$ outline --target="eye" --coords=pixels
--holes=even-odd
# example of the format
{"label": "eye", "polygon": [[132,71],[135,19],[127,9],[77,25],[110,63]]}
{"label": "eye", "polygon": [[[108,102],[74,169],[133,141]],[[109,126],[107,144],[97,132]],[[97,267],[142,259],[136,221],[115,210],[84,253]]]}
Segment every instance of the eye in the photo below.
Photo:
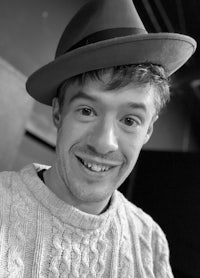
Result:
{"label": "eye", "polygon": [[94,111],[90,108],[86,107],[82,107],[84,108],[81,108],[78,110],[80,113],[81,114],[84,116],[93,116],[94,115]]}
{"label": "eye", "polygon": [[78,107],[75,112],[76,114],[77,119],[81,120],[82,121],[89,121],[93,120],[96,115],[97,115],[94,109],[90,107],[86,106],[80,106],[82,107]]}
{"label": "eye", "polygon": [[122,123],[128,128],[135,128],[139,126],[140,124],[139,120],[135,118],[128,116],[126,118],[125,116],[122,120]]}

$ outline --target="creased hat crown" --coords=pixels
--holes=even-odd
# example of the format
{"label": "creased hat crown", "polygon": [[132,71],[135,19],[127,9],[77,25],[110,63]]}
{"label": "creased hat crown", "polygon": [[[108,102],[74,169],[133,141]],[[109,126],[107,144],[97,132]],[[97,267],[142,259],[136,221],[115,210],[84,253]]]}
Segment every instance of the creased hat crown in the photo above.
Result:
{"label": "creased hat crown", "polygon": [[175,72],[189,59],[196,49],[196,43],[194,39],[185,35],[174,33],[148,33],[145,28],[137,12],[132,0],[89,0],[72,18],[65,29],[62,35],[57,48],[55,59],[32,74],[28,79],[26,85],[27,90],[30,95],[40,102],[48,105],[52,105],[52,100],[57,94],[58,89],[65,80],[82,73],[94,70],[122,65],[149,63],[162,66],[165,70],[168,76]]}
{"label": "creased hat crown", "polygon": [[132,0],[90,0],[87,4],[82,7],[72,19],[69,23],[64,31],[62,36],[59,42],[56,53],[56,57],[57,57],[75,48],[99,41],[110,39],[116,37],[121,37],[129,35],[140,34],[146,34],[147,32],[136,10]]}

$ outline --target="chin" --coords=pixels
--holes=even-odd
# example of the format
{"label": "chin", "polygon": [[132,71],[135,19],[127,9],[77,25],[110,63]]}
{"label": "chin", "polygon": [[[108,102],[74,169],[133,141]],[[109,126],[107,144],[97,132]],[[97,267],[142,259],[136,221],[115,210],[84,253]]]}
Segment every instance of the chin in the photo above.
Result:
{"label": "chin", "polygon": [[81,187],[75,185],[71,191],[76,198],[83,202],[102,202],[110,198],[112,195],[115,189],[116,188],[105,188],[105,186],[101,186],[100,184],[96,185],[86,185],[82,184]]}

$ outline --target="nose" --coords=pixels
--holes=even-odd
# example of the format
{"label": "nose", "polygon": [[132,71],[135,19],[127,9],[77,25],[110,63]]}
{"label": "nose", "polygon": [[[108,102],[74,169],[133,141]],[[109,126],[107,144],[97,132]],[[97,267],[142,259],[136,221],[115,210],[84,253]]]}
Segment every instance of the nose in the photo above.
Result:
{"label": "nose", "polygon": [[108,153],[114,152],[118,150],[118,146],[117,129],[112,121],[106,120],[104,120],[103,123],[98,124],[94,129],[92,133],[91,133],[89,137],[88,144],[98,153],[104,155]]}

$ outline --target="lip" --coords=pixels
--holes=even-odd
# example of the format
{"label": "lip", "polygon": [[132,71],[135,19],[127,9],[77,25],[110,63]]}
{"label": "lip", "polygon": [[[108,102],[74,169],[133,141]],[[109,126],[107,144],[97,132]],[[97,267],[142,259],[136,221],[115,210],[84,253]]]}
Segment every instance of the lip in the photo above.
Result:
{"label": "lip", "polygon": [[[82,162],[81,163],[82,157],[76,156],[75,156],[78,162],[78,163],[85,174],[86,172],[87,176],[89,174],[90,176],[98,178],[98,177],[101,178],[110,174],[115,170],[118,165],[112,165],[107,163],[107,164],[104,163],[103,165],[111,167],[109,170],[100,172],[97,172],[89,170],[86,166],[84,166]],[[97,160],[91,160],[90,158],[91,163],[95,163],[102,164],[102,160],[101,163],[97,162]]]}
{"label": "lip", "polygon": [[87,155],[74,155],[79,159],[84,160],[93,164],[98,164],[110,167],[116,167],[122,165],[122,162],[120,161],[115,161],[100,159],[96,157],[92,157]]}

